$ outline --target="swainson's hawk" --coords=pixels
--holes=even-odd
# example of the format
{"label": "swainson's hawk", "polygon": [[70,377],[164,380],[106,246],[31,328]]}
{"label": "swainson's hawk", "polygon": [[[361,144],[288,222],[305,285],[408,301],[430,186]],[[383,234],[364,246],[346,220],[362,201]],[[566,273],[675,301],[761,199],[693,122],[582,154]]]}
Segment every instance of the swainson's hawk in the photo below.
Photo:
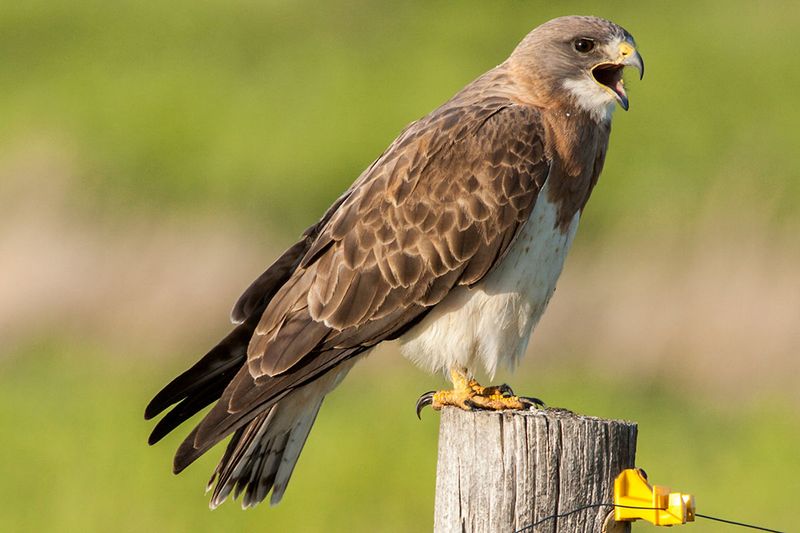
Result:
{"label": "swainson's hawk", "polygon": [[546,22],[527,35],[506,61],[476,79],[439,108],[408,126],[317,222],[243,293],[231,313],[236,328],[203,358],[159,392],[145,410],[148,420],[174,405],[152,430],[152,444],[205,406],[217,402],[177,450],[173,470],[179,472],[229,434],[233,435],[210,483],[216,480],[211,507],[244,490],[243,507],[254,506],[272,492],[272,504],[280,500],[325,395],[338,385],[355,362],[383,340],[399,339],[403,354],[427,371],[448,371],[455,389],[423,395],[418,405],[497,409],[528,407],[530,402],[501,387],[481,387],[472,377],[479,368],[492,375],[500,363],[513,365],[525,351],[531,331],[550,300],[583,209],[603,167],[614,105],[629,106],[621,75],[624,65],[643,71],[643,63],[630,34],[614,23],[595,17],[563,17]]}

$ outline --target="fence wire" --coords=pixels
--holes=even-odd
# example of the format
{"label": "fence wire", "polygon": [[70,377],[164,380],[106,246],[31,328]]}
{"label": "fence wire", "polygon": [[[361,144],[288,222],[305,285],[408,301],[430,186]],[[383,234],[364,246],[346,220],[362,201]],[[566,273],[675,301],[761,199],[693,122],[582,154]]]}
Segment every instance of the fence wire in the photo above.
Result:
{"label": "fence wire", "polygon": [[[548,521],[566,517],[588,509],[606,507],[615,508],[617,507],[622,508],[648,510],[666,510],[665,508],[645,507],[608,503],[592,503],[571,510],[563,513],[555,513],[545,517],[529,525],[514,531],[514,533],[523,533],[532,529]],[[756,525],[744,523],[703,514],[695,513],[695,517],[721,522],[737,526],[774,533],[785,533],[785,532]]]}

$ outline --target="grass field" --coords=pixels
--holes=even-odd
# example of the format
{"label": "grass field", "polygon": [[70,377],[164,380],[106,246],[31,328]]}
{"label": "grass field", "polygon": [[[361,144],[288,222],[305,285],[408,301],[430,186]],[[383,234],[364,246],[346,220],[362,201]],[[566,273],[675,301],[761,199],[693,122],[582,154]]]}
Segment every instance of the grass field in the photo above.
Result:
{"label": "grass field", "polygon": [[[184,431],[151,449],[145,443],[150,424],[140,419],[144,404],[172,370],[133,356],[112,359],[82,347],[54,342],[34,347],[0,363],[0,426],[14,430],[4,432],[4,482],[0,487],[2,521],[6,531],[367,531],[425,531],[431,528],[435,471],[437,415],[426,410],[420,423],[413,413],[415,396],[441,383],[398,360],[391,350],[382,351],[356,369],[341,388],[329,397],[318,419],[283,502],[273,509],[265,505],[245,513],[229,502],[213,512],[208,510],[203,488],[221,450],[215,450],[177,478],[170,474],[171,456]],[[695,494],[699,512],[787,528],[794,523],[794,491],[800,424],[797,413],[774,401],[728,409],[704,408],[690,402],[668,383],[608,380],[584,371],[550,369],[538,376],[528,364],[513,383],[521,390],[535,392],[551,404],[606,417],[631,419],[639,422],[638,464],[646,469],[652,481]],[[703,532],[731,531],[724,527],[701,521],[690,527]],[[640,524],[635,530],[648,531],[652,526]]]}
{"label": "grass field", "polygon": [[[234,503],[210,513],[202,489],[220,452],[216,450],[176,479],[170,473],[171,455],[187,429],[148,449],[142,411],[151,396],[223,332],[227,306],[278,250],[311,223],[406,124],[431,110],[476,76],[501,61],[530,29],[553,16],[576,13],[597,14],[618,21],[635,35],[647,66],[645,80],[630,80],[631,111],[617,112],[605,173],[588,207],[560,289],[516,377],[500,376],[518,389],[582,413],[635,420],[640,424],[638,461],[653,481],[695,494],[700,512],[787,529],[794,528],[800,442],[797,378],[800,311],[800,157],[800,108],[795,103],[800,71],[793,44],[800,31],[800,3],[787,1],[555,2],[509,0],[442,2],[234,0],[171,1],[31,0],[0,5],[0,210],[0,414],[4,459],[0,464],[0,531],[426,531],[432,523],[437,417],[429,411],[419,423],[412,412],[416,396],[442,383],[402,362],[390,347],[363,364],[327,399],[281,506],[242,512]],[[732,529],[698,521],[694,531],[721,532]]]}
{"label": "grass field", "polygon": [[655,3],[621,2],[601,7],[594,2],[485,1],[376,3],[365,0],[319,2],[184,0],[171,2],[31,0],[0,7],[0,46],[6,58],[0,65],[0,115],[0,156],[12,157],[32,142],[46,142],[68,153],[78,179],[72,192],[95,213],[175,209],[224,211],[272,225],[292,236],[305,227],[375,158],[404,125],[433,109],[474,77],[503,60],[527,31],[549,18],[571,12],[603,15],[625,25],[637,38],[648,67],[645,81],[631,83],[631,112],[618,114],[604,179],[591,204],[583,233],[597,233],[632,216],[652,218],[665,225],[677,216],[693,218],[707,208],[709,198],[738,201],[741,195],[772,203],[770,217],[796,216],[800,184],[785,177],[798,175],[800,165],[794,155],[800,110],[790,102],[800,81],[800,69],[792,67],[791,39],[800,29],[800,4],[789,2],[714,1]]}

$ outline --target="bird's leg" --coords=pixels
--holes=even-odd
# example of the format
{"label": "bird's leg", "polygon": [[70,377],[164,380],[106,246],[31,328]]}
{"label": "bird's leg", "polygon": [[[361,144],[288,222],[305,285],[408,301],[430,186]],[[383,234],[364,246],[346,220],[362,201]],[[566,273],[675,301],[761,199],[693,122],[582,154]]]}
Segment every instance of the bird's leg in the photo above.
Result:
{"label": "bird's leg", "polygon": [[435,410],[439,410],[445,406],[455,406],[465,410],[491,410],[495,411],[504,410],[525,410],[535,407],[543,407],[544,403],[536,398],[521,397],[514,395],[513,390],[507,385],[485,387],[479,384],[475,379],[471,378],[465,369],[454,368],[449,371],[454,386],[454,390],[431,391],[422,395],[417,401],[416,410],[419,418],[422,408],[429,405]]}

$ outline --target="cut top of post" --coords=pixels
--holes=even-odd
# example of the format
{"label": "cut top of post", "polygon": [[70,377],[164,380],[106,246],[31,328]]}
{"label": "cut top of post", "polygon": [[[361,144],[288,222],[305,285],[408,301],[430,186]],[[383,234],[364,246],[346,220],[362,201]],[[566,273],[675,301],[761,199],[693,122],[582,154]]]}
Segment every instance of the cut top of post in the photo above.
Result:
{"label": "cut top of post", "polygon": [[[637,429],[636,423],[580,415],[561,409],[498,412],[480,411],[467,412],[454,408],[446,408],[441,412],[434,529],[437,533],[456,532],[546,531],[551,532],[602,531],[606,520],[613,510],[609,507],[594,507],[560,518],[546,519],[591,504],[613,502],[614,479],[623,469],[634,467]],[[629,525],[617,524],[614,531],[629,531]],[[529,526],[543,520],[540,526]]]}

